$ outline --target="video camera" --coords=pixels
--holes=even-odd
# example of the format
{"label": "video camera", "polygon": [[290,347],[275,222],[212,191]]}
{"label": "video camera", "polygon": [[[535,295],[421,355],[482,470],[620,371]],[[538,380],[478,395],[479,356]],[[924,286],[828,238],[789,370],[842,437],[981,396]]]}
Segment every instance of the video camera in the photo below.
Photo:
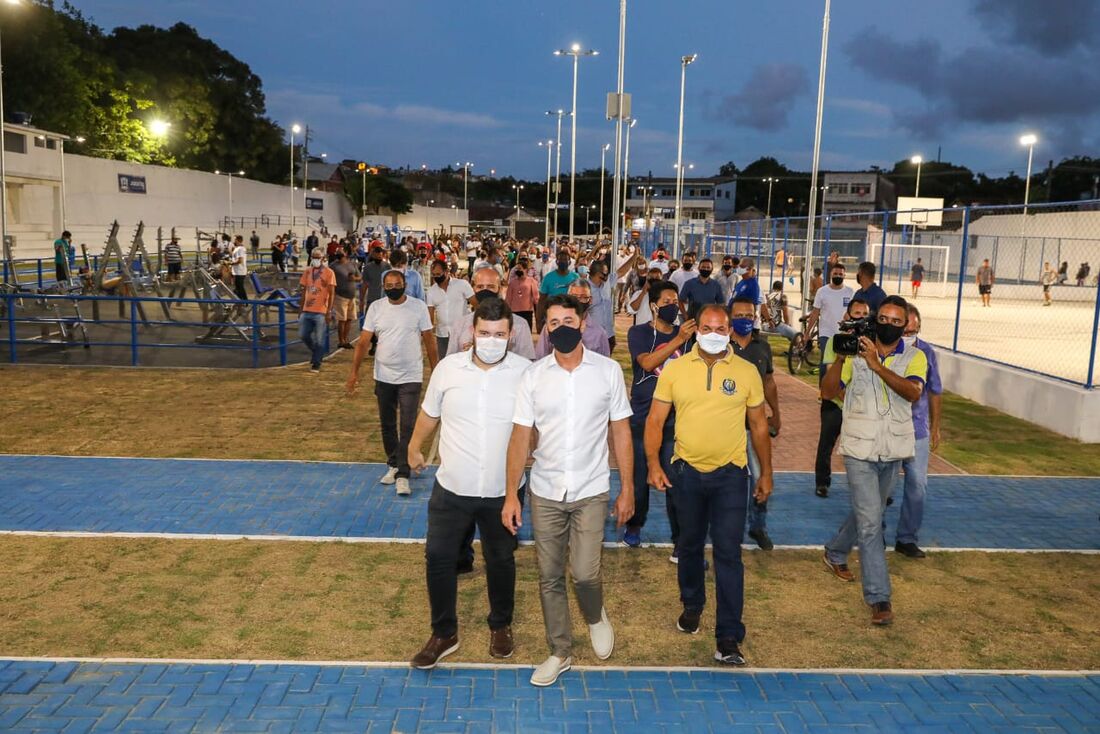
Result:
{"label": "video camera", "polygon": [[873,342],[876,338],[877,332],[877,323],[872,315],[861,319],[851,319],[843,321],[839,324],[839,332],[833,337],[833,348],[836,353],[848,356],[853,356],[859,354],[859,337],[866,337]]}

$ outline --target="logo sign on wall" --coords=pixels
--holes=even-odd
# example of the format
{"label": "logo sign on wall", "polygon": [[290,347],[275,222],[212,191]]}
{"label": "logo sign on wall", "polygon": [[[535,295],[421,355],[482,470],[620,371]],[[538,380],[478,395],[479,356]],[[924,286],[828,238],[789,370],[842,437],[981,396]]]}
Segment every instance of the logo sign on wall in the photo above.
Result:
{"label": "logo sign on wall", "polygon": [[120,193],[147,194],[146,179],[144,176],[134,176],[126,174],[118,174],[118,184]]}
{"label": "logo sign on wall", "polygon": [[308,210],[323,210],[324,200],[321,198],[306,197],[305,202],[305,208]]}

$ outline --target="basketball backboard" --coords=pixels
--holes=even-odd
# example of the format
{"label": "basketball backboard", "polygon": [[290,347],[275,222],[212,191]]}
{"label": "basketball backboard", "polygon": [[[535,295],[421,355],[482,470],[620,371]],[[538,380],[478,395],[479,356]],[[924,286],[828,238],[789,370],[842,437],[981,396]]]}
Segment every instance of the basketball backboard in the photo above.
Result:
{"label": "basketball backboard", "polygon": [[937,227],[942,226],[942,213],[944,202],[943,198],[921,197],[899,197],[897,207],[897,225],[926,226],[932,226]]}

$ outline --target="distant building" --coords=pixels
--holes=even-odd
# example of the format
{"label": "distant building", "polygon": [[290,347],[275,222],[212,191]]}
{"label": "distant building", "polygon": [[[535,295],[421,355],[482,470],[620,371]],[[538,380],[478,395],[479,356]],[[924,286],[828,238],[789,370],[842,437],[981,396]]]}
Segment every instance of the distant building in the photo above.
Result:
{"label": "distant building", "polygon": [[[682,222],[695,221],[725,221],[733,218],[736,210],[736,187],[737,181],[735,177],[684,178],[681,205],[681,218]],[[639,218],[646,215],[658,219],[671,220],[675,218],[676,200],[676,178],[639,178],[630,180],[627,185],[626,214],[632,218]]]}
{"label": "distant building", "polygon": [[895,185],[879,172],[824,172],[823,183],[825,187],[822,199],[821,214],[834,216],[846,213],[863,213],[896,209],[897,197]]}

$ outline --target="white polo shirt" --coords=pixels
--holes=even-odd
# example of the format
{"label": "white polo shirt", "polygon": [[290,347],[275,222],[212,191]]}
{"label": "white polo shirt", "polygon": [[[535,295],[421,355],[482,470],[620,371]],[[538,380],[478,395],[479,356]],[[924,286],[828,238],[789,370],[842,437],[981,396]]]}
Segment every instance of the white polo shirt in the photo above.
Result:
{"label": "white polo shirt", "polygon": [[435,309],[435,336],[440,337],[449,337],[451,325],[470,310],[468,300],[473,297],[473,289],[467,280],[451,277],[446,291],[432,281],[427,293],[427,305]]}
{"label": "white polo shirt", "polygon": [[610,491],[607,438],[609,421],[628,419],[632,414],[626,391],[622,367],[613,360],[584,348],[581,363],[571,373],[559,366],[553,353],[531,365],[521,380],[515,403],[514,424],[539,429],[539,439],[531,472],[530,491],[540,497],[556,501],[574,502]]}
{"label": "white polo shirt", "polygon": [[484,371],[473,362],[472,352],[460,352],[441,360],[433,372],[421,407],[428,416],[441,419],[439,450],[441,460],[436,479],[443,488],[457,495],[470,497],[495,498],[504,496],[507,448],[511,435],[516,395],[521,379],[532,362],[510,351],[501,363]]}
{"label": "white polo shirt", "polygon": [[374,379],[378,382],[393,384],[422,383],[423,377],[423,362],[421,337],[423,332],[432,330],[432,326],[426,304],[418,299],[408,296],[402,304],[394,304],[384,297],[372,303],[368,308],[362,329],[378,335],[378,342],[374,365]]}

